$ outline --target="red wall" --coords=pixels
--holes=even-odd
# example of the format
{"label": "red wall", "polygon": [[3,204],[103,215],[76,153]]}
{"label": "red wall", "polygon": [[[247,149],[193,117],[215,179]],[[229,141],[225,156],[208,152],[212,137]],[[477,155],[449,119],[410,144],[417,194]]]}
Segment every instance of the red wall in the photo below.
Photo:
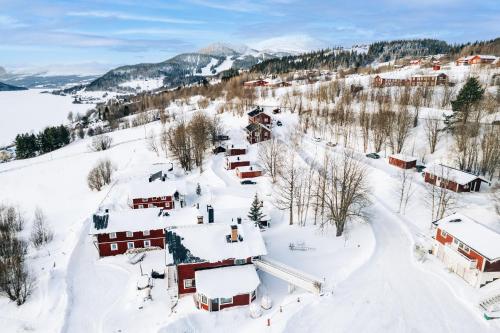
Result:
{"label": "red wall", "polygon": [[148,201],[143,201],[143,198],[138,198],[133,199],[132,202],[133,209],[139,209],[139,205],[143,205],[143,208],[148,208],[148,205],[151,204],[159,208],[173,209],[174,208],[174,204],[172,196],[166,196],[166,199],[162,200],[161,197],[158,197],[144,198]]}
{"label": "red wall", "polygon": [[[196,292],[196,288],[184,288],[184,279],[195,279],[195,271],[201,269],[221,267],[230,266],[234,266],[234,259],[227,259],[225,260],[213,263],[207,262],[194,263],[182,264],[177,265],[178,283],[179,295],[184,294]],[[251,263],[251,258],[247,258],[247,263]]]}
{"label": "red wall", "polygon": [[236,168],[236,167],[245,166],[250,166],[250,162],[248,161],[238,161],[234,162],[228,162],[229,165],[227,169],[230,170],[232,170]]}
{"label": "red wall", "polygon": [[[142,231],[140,232],[134,232],[132,237],[126,237],[126,232],[118,232],[116,238],[112,239],[109,238],[109,234],[97,234],[97,244],[100,256],[103,257],[126,253],[127,249],[127,242],[133,241],[135,248],[143,248],[144,246],[143,240],[151,240],[151,247],[157,247],[164,248],[164,229],[158,229],[156,230],[150,230],[150,236],[144,236]],[[116,243],[118,246],[118,250],[114,251],[111,250],[111,243]]]}
{"label": "red wall", "polygon": [[227,155],[229,156],[233,156],[242,155],[246,154],[246,149],[242,149],[230,148],[227,151]]}
{"label": "red wall", "polygon": [[389,157],[389,164],[396,166],[400,168],[406,169],[410,169],[416,167],[416,161],[414,161],[408,162],[397,159],[393,157]]}
{"label": "red wall", "polygon": [[241,178],[253,178],[258,177],[262,175],[262,171],[256,170],[253,171],[241,172],[238,173],[238,177]]}
{"label": "red wall", "polygon": [[[469,188],[467,189],[462,185],[458,185],[458,191],[457,188],[457,183],[444,179],[441,176],[441,180],[440,187],[441,187],[457,192],[470,192],[473,187],[475,187],[475,191],[479,191],[481,183],[481,179],[477,179],[469,183],[468,182]],[[436,176],[435,174],[433,179],[430,178],[431,175],[427,172],[425,172],[425,174],[424,178],[425,182],[435,185],[436,183]]]}
{"label": "red wall", "polygon": [[[473,250],[474,249],[468,248],[470,249],[469,253],[468,253],[464,251],[459,248],[457,248],[458,252],[470,259],[477,260],[477,263],[476,268],[480,270],[482,270],[483,261],[484,259],[480,254]],[[454,239],[452,235],[448,234],[444,237],[442,236],[440,228],[437,228],[436,231],[435,239],[440,243],[444,245],[453,243],[453,239]]]}

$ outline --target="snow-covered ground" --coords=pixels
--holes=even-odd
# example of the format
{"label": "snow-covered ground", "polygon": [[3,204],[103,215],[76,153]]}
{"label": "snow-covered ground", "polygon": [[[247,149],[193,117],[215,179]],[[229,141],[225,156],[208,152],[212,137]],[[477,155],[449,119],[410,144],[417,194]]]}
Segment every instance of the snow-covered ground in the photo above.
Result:
{"label": "snow-covered ground", "polygon": [[71,111],[75,114],[79,112],[83,114],[95,105],[89,104],[72,104],[73,98],[70,96],[60,96],[47,93],[40,93],[44,90],[34,89],[20,91],[12,91],[0,92],[0,116],[2,120],[0,123],[0,146],[10,144],[14,139],[17,134],[32,131],[36,132],[50,125],[58,125],[67,122],[67,115]]}
{"label": "snow-covered ground", "polygon": [[[289,295],[286,283],[260,271],[261,285],[258,291],[258,299],[268,293],[275,305],[258,319],[251,318],[247,307],[229,309],[216,313],[209,313],[195,308],[192,296],[182,297],[172,313],[163,280],[156,280],[152,300],[139,310],[137,304],[136,284],[140,275],[140,266],[128,264],[126,255],[100,259],[88,233],[90,217],[100,206],[126,208],[128,184],[135,177],[147,173],[153,163],[167,163],[167,159],[148,150],[144,134],[153,129],[159,134],[161,124],[157,122],[145,126],[112,132],[113,144],[110,150],[102,152],[89,152],[89,139],[77,141],[57,151],[31,159],[0,164],[0,201],[18,205],[28,217],[32,216],[34,207],[41,206],[55,231],[55,240],[40,251],[30,250],[29,261],[38,278],[36,290],[27,303],[19,308],[5,298],[0,298],[0,316],[5,331],[76,332],[235,332],[358,332],[499,332],[500,323],[483,320],[476,304],[483,297],[500,292],[500,285],[498,281],[478,290],[469,286],[457,276],[446,271],[439,261],[430,256],[423,262],[416,260],[414,245],[430,242],[430,217],[424,203],[423,181],[419,173],[414,173],[415,191],[404,215],[397,213],[397,192],[399,169],[388,165],[385,153],[380,160],[366,160],[361,152],[359,138],[352,143],[368,173],[372,194],[367,223],[349,223],[344,237],[336,238],[332,227],[322,231],[311,223],[304,227],[288,225],[287,214],[273,207],[273,190],[268,178],[260,177],[257,185],[241,186],[233,171],[224,170],[224,156],[210,156],[205,163],[203,172],[195,171],[185,175],[177,166],[174,174],[187,185],[187,204],[213,205],[217,222],[228,223],[232,218],[246,216],[255,193],[259,194],[272,220],[272,227],[263,233],[269,257],[325,280],[326,294],[320,297],[298,290]],[[493,211],[488,186],[479,193],[459,194],[458,210],[493,227],[499,222]],[[311,131],[304,136],[296,157],[301,164],[306,165],[321,161],[326,150],[334,154],[342,152],[343,147],[330,148],[324,142],[337,139],[331,134]],[[113,185],[105,187],[102,192],[91,192],[86,185],[86,174],[100,158],[110,158],[116,168]],[[228,112],[220,115],[234,144],[245,144],[243,128],[248,120]],[[273,117],[283,122],[283,127],[275,127],[274,134],[284,142],[289,142],[289,132],[297,123],[297,116],[287,112]],[[163,251],[151,251],[141,265],[144,272],[161,271],[165,265]],[[427,157],[428,161],[448,158],[450,144],[445,136],[441,141],[435,154]],[[276,105],[279,97],[289,92],[291,88],[276,89],[276,97],[263,97],[258,102],[264,105]],[[187,119],[194,113],[193,107],[171,107],[169,111]],[[421,125],[413,133],[412,150],[417,153],[425,144],[415,139],[423,135]],[[309,251],[290,251],[288,244],[302,242],[314,249]],[[423,116],[440,115],[445,111],[435,108],[422,108]],[[368,76],[354,76],[347,81],[368,84]],[[257,161],[257,146],[250,146],[248,155],[251,161]],[[193,195],[197,182],[202,188],[202,197]],[[215,113],[217,103],[212,103],[206,112]],[[324,139],[317,143],[312,136],[320,136]]]}

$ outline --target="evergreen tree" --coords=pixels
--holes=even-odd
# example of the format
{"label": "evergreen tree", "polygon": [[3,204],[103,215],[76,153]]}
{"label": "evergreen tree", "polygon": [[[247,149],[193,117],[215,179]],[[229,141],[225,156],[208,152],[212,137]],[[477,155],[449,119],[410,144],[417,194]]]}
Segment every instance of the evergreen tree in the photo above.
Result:
{"label": "evergreen tree", "polygon": [[470,77],[460,91],[456,99],[451,102],[453,113],[454,122],[465,124],[468,120],[469,115],[472,108],[475,105],[481,100],[484,94],[485,89],[482,87],[477,79],[473,77]]}
{"label": "evergreen tree", "polygon": [[199,196],[201,196],[201,187],[199,183],[198,182],[196,189],[196,194]]}
{"label": "evergreen tree", "polygon": [[257,224],[260,222],[264,215],[262,211],[262,207],[260,199],[258,197],[257,193],[256,193],[249,212],[247,216],[248,216],[249,219]]}

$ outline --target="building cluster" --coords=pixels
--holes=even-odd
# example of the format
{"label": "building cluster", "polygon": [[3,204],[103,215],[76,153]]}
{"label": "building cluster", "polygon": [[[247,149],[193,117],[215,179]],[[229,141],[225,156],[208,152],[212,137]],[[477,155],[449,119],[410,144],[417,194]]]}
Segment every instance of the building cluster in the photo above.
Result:
{"label": "building cluster", "polygon": [[449,80],[447,75],[443,73],[430,73],[432,74],[420,75],[414,75],[409,78],[399,78],[389,77],[381,75],[377,75],[374,77],[373,84],[376,87],[406,86],[433,86],[444,85],[448,84]]}

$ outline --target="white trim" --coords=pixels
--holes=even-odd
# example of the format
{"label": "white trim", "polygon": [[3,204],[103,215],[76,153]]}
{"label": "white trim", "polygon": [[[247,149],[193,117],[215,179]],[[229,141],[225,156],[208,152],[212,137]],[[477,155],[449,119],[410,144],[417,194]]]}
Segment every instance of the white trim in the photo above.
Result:
{"label": "white trim", "polygon": [[126,237],[133,237],[133,232],[130,231],[126,231]]}
{"label": "white trim", "polygon": [[110,246],[111,251],[117,251],[118,249],[118,244],[116,243],[111,243]]}
{"label": "white trim", "polygon": [[[190,289],[195,288],[196,284],[195,286],[195,279],[184,279],[183,282],[184,289]],[[188,286],[187,287],[186,282],[190,282],[190,286]]]}
{"label": "white trim", "polygon": [[115,232],[113,232],[109,234],[109,239],[116,239],[117,237],[117,233]]}
{"label": "white trim", "polygon": [[144,240],[143,242],[143,246],[146,248],[151,246],[151,241],[149,240]]}
{"label": "white trim", "polygon": [[147,230],[143,231],[143,236],[149,236],[150,234],[150,230]]}
{"label": "white trim", "polygon": [[[219,308],[222,305],[233,304],[233,297],[229,297],[231,298],[219,298]],[[229,300],[229,299],[232,301],[228,302],[223,302],[223,299]]]}

